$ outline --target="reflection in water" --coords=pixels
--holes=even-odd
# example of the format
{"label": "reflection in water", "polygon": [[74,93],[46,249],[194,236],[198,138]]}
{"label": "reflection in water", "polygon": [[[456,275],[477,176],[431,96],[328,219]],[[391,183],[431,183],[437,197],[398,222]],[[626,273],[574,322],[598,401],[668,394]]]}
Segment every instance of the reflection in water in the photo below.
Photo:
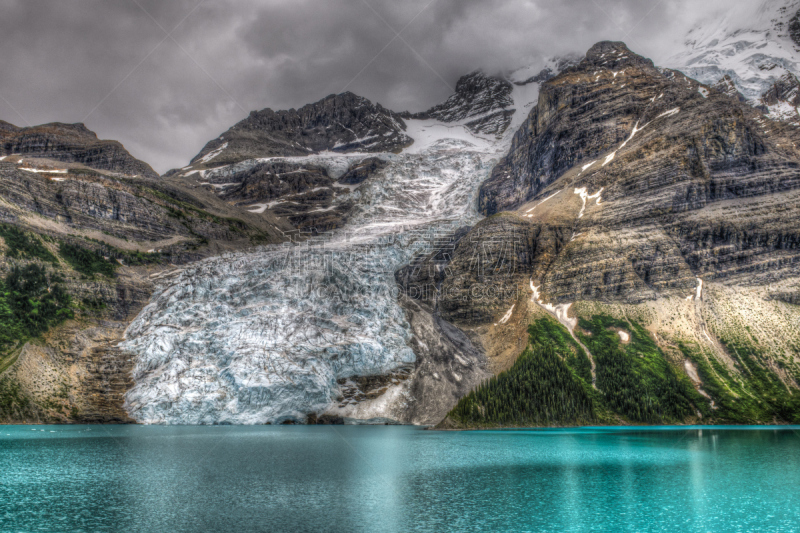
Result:
{"label": "reflection in water", "polygon": [[519,531],[781,531],[796,528],[800,505],[794,489],[800,485],[800,436],[795,429],[715,428],[613,428],[469,432],[437,432],[408,427],[263,426],[259,427],[5,426],[0,431],[0,530],[84,531]]}

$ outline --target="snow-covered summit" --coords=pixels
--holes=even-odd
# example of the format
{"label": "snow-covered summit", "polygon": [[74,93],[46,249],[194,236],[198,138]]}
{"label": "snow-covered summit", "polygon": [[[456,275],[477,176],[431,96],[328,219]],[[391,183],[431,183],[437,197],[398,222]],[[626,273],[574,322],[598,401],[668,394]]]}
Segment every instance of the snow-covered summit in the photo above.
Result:
{"label": "snow-covered summit", "polygon": [[762,101],[762,97],[787,73],[797,76],[800,72],[800,0],[763,0],[759,2],[740,3],[699,22],[686,35],[682,50],[664,62],[665,66],[679,70],[705,84],[714,85],[727,76],[741,94],[754,106],[767,105],[774,112],[773,106]]}

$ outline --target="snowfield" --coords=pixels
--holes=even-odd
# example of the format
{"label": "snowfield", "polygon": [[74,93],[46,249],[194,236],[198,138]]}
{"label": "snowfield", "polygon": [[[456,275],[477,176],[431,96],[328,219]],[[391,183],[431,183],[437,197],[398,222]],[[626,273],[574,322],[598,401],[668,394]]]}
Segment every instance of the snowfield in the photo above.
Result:
{"label": "snowfield", "polygon": [[800,8],[800,0],[760,0],[748,2],[733,3],[722,11],[696,25],[688,33],[683,44],[683,50],[663,62],[664,66],[676,69],[706,85],[712,85],[726,75],[730,76],[736,87],[751,104],[758,104],[761,96],[787,71],[795,75],[800,74],[800,62],[796,50],[797,46],[788,35],[788,22]]}

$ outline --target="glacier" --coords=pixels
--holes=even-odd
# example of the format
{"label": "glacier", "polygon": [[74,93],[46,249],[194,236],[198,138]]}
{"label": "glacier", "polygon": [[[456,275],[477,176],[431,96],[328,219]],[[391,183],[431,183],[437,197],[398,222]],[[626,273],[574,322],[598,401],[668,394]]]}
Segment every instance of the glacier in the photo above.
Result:
{"label": "glacier", "polygon": [[800,10],[800,0],[762,0],[758,2],[749,2],[728,6],[694,26],[687,34],[681,50],[673,56],[662,61],[664,66],[676,69],[706,85],[713,85],[725,76],[729,76],[738,90],[752,105],[759,105],[761,97],[785,72],[800,76],[800,63],[797,58],[797,44],[793,42],[788,30],[790,19]]}
{"label": "glacier", "polygon": [[[285,243],[206,259],[160,279],[150,302],[129,326],[121,347],[135,355],[134,385],[126,396],[125,408],[136,422],[151,424],[257,424],[305,421],[307,415],[341,407],[342,386],[350,377],[382,375],[413,367],[417,357],[409,346],[411,330],[400,302],[394,272],[411,261],[416,254],[434,249],[458,228],[478,222],[477,201],[478,188],[510,145],[515,129],[510,128],[500,138],[473,134],[462,124],[408,119],[407,132],[416,142],[401,154],[376,154],[389,164],[347,195],[356,205],[345,226],[329,234],[308,236]],[[377,155],[325,153],[286,159],[326,166],[331,176],[340,176],[354,160]],[[388,404],[410,401],[407,384],[394,386],[377,408],[339,411],[359,417],[388,416]],[[516,111],[513,124],[520,124],[538,97],[538,82],[515,86],[513,94]],[[243,170],[264,160],[251,160],[207,171],[221,176]]]}
{"label": "glacier", "polygon": [[337,396],[339,378],[384,374],[414,363],[416,357],[408,346],[409,328],[398,301],[394,271],[408,263],[413,256],[458,227],[474,223],[478,218],[475,207],[477,188],[487,176],[501,152],[479,150],[462,140],[441,141],[419,154],[385,155],[391,164],[373,180],[351,193],[359,205],[349,224],[331,235],[208,259],[185,269],[162,285],[128,329],[123,347],[137,355],[133,388],[126,397],[126,407],[135,420],[145,423],[209,424],[214,423],[257,424],[302,419],[307,413],[323,411]]}

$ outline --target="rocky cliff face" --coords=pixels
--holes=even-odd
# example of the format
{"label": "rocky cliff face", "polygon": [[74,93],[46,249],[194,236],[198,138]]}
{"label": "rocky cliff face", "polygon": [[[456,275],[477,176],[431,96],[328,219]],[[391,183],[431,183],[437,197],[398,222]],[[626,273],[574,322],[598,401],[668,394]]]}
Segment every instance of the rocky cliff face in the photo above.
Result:
{"label": "rocky cliff face", "polygon": [[520,297],[527,300],[530,278],[544,275],[554,260],[570,241],[573,228],[570,220],[552,221],[548,224],[535,224],[514,213],[502,213],[483,220],[471,228],[463,228],[455,234],[456,243],[451,252],[425,257],[421,256],[397,274],[398,282],[408,293],[436,308],[444,319],[462,325],[478,325],[493,322],[501,310],[505,313]]}
{"label": "rocky cliff face", "polygon": [[277,156],[304,156],[325,151],[343,152],[396,152],[411,144],[411,140],[405,133],[405,124],[399,115],[352,93],[346,92],[338,95],[331,95],[315,103],[286,111],[275,111],[268,109],[251,112],[250,116],[235,125],[218,138],[210,141],[192,161],[191,170],[235,163],[249,159]]}
{"label": "rocky cliff face", "polygon": [[378,157],[370,157],[351,165],[344,174],[338,180],[339,183],[346,185],[359,185],[367,179],[386,167],[389,163],[385,160]]}
{"label": "rocky cliff face", "polygon": [[768,91],[763,94],[761,100],[763,104],[769,107],[777,105],[782,102],[786,102],[795,109],[800,102],[798,99],[798,89],[800,86],[800,82],[797,77],[790,73],[786,73],[780,78],[773,85]]}
{"label": "rocky cliff face", "polygon": [[776,81],[771,88],[764,93],[761,98],[761,106],[766,109],[770,118],[791,123],[795,125],[800,125],[800,112],[798,112],[798,106],[800,106],[800,81],[794,74],[787,72]]}
{"label": "rocky cliff face", "polygon": [[98,140],[96,134],[88,129],[82,124],[72,124],[54,123],[31,127],[19,127],[3,122],[0,126],[0,145],[5,156],[15,154],[25,157],[44,158],[67,163],[77,163],[93,169],[109,171],[134,177],[157,178],[157,174],[149,165],[132,157],[118,141]]}
{"label": "rocky cliff face", "polygon": [[512,116],[515,112],[512,94],[513,86],[511,82],[505,79],[489,76],[479,71],[476,71],[459,79],[455,88],[455,93],[443,103],[421,113],[402,115],[407,118],[422,120],[434,119],[447,123],[460,122],[473,132],[499,136],[503,134],[510,125]]}
{"label": "rocky cliff face", "polygon": [[735,83],[728,74],[709,87],[714,91],[739,100],[741,102],[747,102],[747,100],[738,89]]}
{"label": "rocky cliff face", "polygon": [[[75,169],[65,173],[56,181],[46,175],[18,170],[13,164],[0,163],[0,195],[14,206],[20,215],[36,214],[77,230],[106,232],[120,239],[127,238],[139,241],[160,241],[177,237],[190,238],[189,231],[164,208],[136,194],[136,189],[99,174]],[[9,219],[17,218],[9,212]]]}
{"label": "rocky cliff face", "polygon": [[2,161],[0,165],[0,216],[5,221],[59,234],[67,234],[104,241],[111,245],[134,251],[146,251],[151,248],[182,255],[214,240],[222,242],[241,240],[249,241],[250,237],[263,233],[265,239],[280,239],[280,230],[261,217],[251,217],[246,221],[226,217],[239,212],[233,212],[213,195],[198,196],[195,192],[168,181],[157,183],[144,179],[140,181],[120,178],[82,167],[53,171],[37,169],[26,170],[28,163],[20,164]]}
{"label": "rocky cliff face", "polygon": [[[479,209],[488,216],[530,199],[577,162],[608,150],[614,144],[622,141],[633,125],[626,122],[638,118],[637,113],[653,102],[638,89],[643,84],[658,79],[663,87],[675,85],[669,78],[660,75],[651,62],[633,54],[620,44],[604,43],[593,48],[580,65],[569,69],[555,80],[547,81],[540,90],[538,103],[516,134],[509,155],[493,170],[491,179],[480,188]],[[605,95],[602,110],[596,104],[598,96]],[[665,102],[661,100],[650,109],[660,108]],[[588,114],[582,104],[593,104]],[[626,120],[620,124],[619,116],[624,116]]]}
{"label": "rocky cliff face", "polygon": [[[553,195],[544,206],[559,204],[563,210],[574,210],[574,243],[567,247],[551,273],[544,277],[545,287],[556,300],[586,298],[651,298],[662,290],[689,290],[697,276],[753,280],[778,276],[794,262],[797,228],[792,222],[780,220],[759,207],[790,208],[798,185],[797,129],[763,118],[760,113],[728,96],[718,95],[690,79],[662,74],[648,61],[636,56],[620,43],[602,43],[592,48],[581,64],[543,85],[538,105],[516,137],[511,151],[481,188],[480,207],[485,214],[512,209],[533,223],[545,216],[536,203]],[[755,273],[769,265],[773,273]],[[723,210],[740,215],[721,217]]]}
{"label": "rocky cliff face", "polygon": [[333,230],[343,225],[353,205],[349,196],[358,185],[385,165],[386,161],[376,158],[356,159],[341,177],[336,173],[333,178],[326,166],[312,160],[302,162],[295,159],[254,160],[246,161],[234,167],[204,172],[197,180],[223,200],[234,204],[253,213],[262,214],[267,211],[288,222],[295,229],[305,232],[320,232]]}

